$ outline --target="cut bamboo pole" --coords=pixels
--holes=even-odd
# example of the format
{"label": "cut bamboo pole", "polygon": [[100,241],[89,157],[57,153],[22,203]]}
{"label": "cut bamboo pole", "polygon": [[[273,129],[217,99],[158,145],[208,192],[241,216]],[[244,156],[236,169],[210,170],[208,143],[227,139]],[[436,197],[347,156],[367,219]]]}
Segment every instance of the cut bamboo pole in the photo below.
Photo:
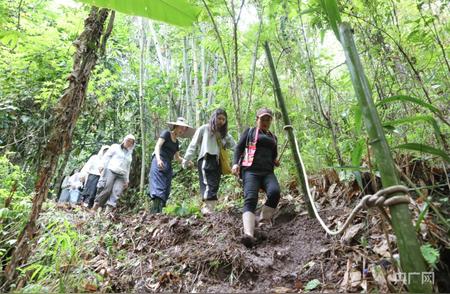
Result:
{"label": "cut bamboo pole", "polygon": [[[307,187],[306,183],[307,179],[305,179],[303,170],[299,155],[296,150],[295,136],[292,128],[287,128],[288,138],[293,155],[298,176],[298,182],[302,189],[304,200],[307,206],[308,213],[310,217],[314,217],[314,213],[309,200]],[[291,124],[286,105],[281,90],[275,67],[269,46],[267,40],[264,44],[266,54],[275,90],[276,96],[278,100],[280,108],[282,113],[284,125],[287,126]]]}

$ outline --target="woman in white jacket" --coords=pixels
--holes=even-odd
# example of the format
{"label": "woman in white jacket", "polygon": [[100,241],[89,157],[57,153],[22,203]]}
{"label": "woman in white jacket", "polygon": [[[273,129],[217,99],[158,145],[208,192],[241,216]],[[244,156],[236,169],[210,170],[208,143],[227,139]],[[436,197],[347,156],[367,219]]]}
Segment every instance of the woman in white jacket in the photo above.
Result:
{"label": "woman in white jacket", "polygon": [[210,214],[214,209],[218,199],[217,194],[220,185],[221,171],[219,157],[221,148],[229,149],[234,148],[236,144],[234,140],[228,132],[228,125],[227,114],[225,110],[219,108],[215,110],[211,116],[209,123],[204,125],[197,129],[187,149],[183,162],[183,168],[194,165],[192,162],[198,149],[197,165],[199,177],[200,188],[200,192],[206,205],[202,208],[202,214]]}
{"label": "woman in white jacket", "polygon": [[97,194],[93,208],[94,211],[101,207],[107,206],[107,211],[109,211],[116,207],[117,201],[124,190],[128,187],[129,181],[129,176],[132,159],[132,153],[135,146],[135,137],[130,134],[125,137],[121,144],[113,144],[103,157],[103,172],[98,184],[98,187],[103,187],[103,190]]}

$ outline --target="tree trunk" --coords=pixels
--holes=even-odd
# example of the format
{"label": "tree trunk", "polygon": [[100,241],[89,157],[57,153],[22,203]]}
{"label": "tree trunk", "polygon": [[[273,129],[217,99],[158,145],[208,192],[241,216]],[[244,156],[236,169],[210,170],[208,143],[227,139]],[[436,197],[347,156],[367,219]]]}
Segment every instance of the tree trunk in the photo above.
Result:
{"label": "tree trunk", "polygon": [[[216,55],[214,55],[214,65],[213,63],[212,71],[213,71],[211,75],[213,77],[209,80],[208,85],[209,87],[215,85],[217,81],[218,77],[219,67],[219,57]],[[215,91],[212,89],[210,87],[207,95],[208,99],[208,106],[213,104],[214,102]]]}
{"label": "tree trunk", "polygon": [[188,61],[188,44],[187,37],[184,37],[183,56],[184,81],[185,87],[185,102],[186,100],[185,107],[185,118],[189,121],[187,122],[192,123],[192,106],[191,87],[190,69]]}
{"label": "tree trunk", "polygon": [[3,290],[7,290],[15,278],[17,267],[25,263],[29,256],[30,252],[29,244],[35,236],[37,228],[37,220],[40,214],[43,202],[46,200],[50,183],[54,173],[60,155],[63,151],[68,149],[71,144],[73,132],[81,109],[85,99],[89,81],[92,70],[95,66],[98,56],[98,52],[100,41],[103,31],[104,24],[108,16],[109,10],[92,7],[89,15],[85,22],[85,29],[80,35],[74,43],[76,50],[74,60],[72,73],[68,77],[69,85],[65,90],[54,110],[54,124],[50,136],[43,153],[38,175],[38,179],[36,183],[32,207],[28,221],[18,238],[16,247],[12,254],[11,259],[4,272],[5,282],[3,285]]}
{"label": "tree trunk", "polygon": [[193,67],[193,82],[192,99],[193,107],[195,104],[195,109],[192,109],[192,111],[195,111],[195,124],[197,128],[201,126],[200,117],[201,110],[201,106],[200,102],[198,98],[199,94],[198,72],[198,58],[196,42],[195,37],[193,37],[192,40],[192,45]]}
{"label": "tree trunk", "polygon": [[55,189],[55,200],[58,200],[61,190],[61,185],[64,178],[64,171],[67,165],[67,163],[69,160],[70,155],[72,150],[71,145],[65,152],[64,157],[59,168],[56,176],[55,177],[54,183]]}
{"label": "tree trunk", "polygon": [[164,58],[162,52],[161,47],[159,43],[157,34],[155,30],[154,29],[152,21],[150,21],[149,23],[148,21],[149,27],[149,28],[152,38],[155,48],[157,55],[158,60],[160,65],[160,68],[162,72],[166,72],[167,70],[167,66]]}
{"label": "tree trunk", "polygon": [[144,18],[141,18],[141,24],[140,57],[139,80],[139,95],[140,117],[141,141],[141,152],[142,157],[141,161],[140,182],[140,194],[142,195],[144,194],[145,172],[145,163],[146,150],[145,137],[146,131],[145,133],[144,112],[144,81],[145,77],[144,73],[145,61],[145,57],[144,59],[146,41],[145,22]]}

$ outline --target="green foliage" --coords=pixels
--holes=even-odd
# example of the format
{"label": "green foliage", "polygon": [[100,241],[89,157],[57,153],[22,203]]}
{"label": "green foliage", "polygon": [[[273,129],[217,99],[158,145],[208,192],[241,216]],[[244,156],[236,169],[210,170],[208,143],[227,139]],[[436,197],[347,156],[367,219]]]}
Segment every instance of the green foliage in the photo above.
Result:
{"label": "green foliage", "polygon": [[306,285],[304,290],[307,292],[311,291],[315,289],[322,284],[321,283],[318,279],[312,279],[314,280],[310,280]]}
{"label": "green foliage", "polygon": [[184,200],[180,202],[173,202],[175,201],[170,202],[167,206],[163,208],[163,212],[169,215],[184,217],[194,216],[201,217],[202,215],[200,209],[201,204],[199,200],[191,199],[187,200]]}
{"label": "green foliage", "polygon": [[450,157],[443,151],[424,144],[414,143],[409,143],[405,144],[402,144],[395,147],[394,148],[409,150],[418,151],[422,153],[425,153],[435,155],[440,157],[444,160],[450,163]]}
{"label": "green foliage", "polygon": [[340,15],[340,14],[336,0],[320,0],[320,5],[321,3],[322,8],[326,14],[330,25],[332,28],[337,39],[340,40],[339,25],[342,21]]}
{"label": "green foliage", "polygon": [[439,113],[440,111],[436,107],[417,98],[405,95],[397,95],[395,96],[389,97],[379,101],[376,106],[379,106],[384,105],[393,102],[398,102],[396,101],[405,102],[410,102],[421,106],[428,109],[434,113]]}
{"label": "green foliage", "polygon": [[23,227],[27,219],[31,206],[31,196],[27,193],[23,184],[26,177],[26,175],[22,173],[19,167],[11,164],[6,156],[0,156],[0,221],[0,259],[5,261],[9,260],[9,256],[10,250],[14,247],[18,233]]}
{"label": "green foliage", "polygon": [[183,0],[172,0],[168,2],[160,0],[137,0],[119,1],[97,0],[78,0],[78,1],[95,6],[108,8],[130,15],[140,16],[162,21],[181,26],[190,26],[193,22],[197,20],[200,10],[196,7]]}
{"label": "green foliage", "polygon": [[427,262],[430,267],[435,268],[440,256],[439,251],[430,244],[425,244],[420,247],[422,254],[424,258]]}
{"label": "green foliage", "polygon": [[383,126],[386,127],[390,126],[394,126],[404,124],[413,124],[417,122],[426,122],[430,124],[433,127],[437,140],[440,140],[441,132],[437,122],[432,116],[428,115],[416,115],[418,116],[413,116],[405,118],[398,119],[390,121],[384,122]]}

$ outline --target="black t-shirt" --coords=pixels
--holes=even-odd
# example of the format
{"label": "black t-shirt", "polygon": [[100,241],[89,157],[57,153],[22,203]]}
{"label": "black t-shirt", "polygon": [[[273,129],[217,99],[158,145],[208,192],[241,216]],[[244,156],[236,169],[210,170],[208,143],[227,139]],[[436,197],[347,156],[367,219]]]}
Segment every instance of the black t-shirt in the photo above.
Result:
{"label": "black t-shirt", "polygon": [[160,154],[161,157],[169,161],[172,161],[176,152],[179,151],[179,141],[173,142],[169,131],[165,130],[160,134],[160,138],[164,139],[164,143],[161,147]]}
{"label": "black t-shirt", "polygon": [[[258,136],[256,147],[256,151],[254,157],[252,165],[249,167],[242,167],[246,170],[256,173],[264,174],[273,172],[274,168],[274,162],[277,157],[277,141],[276,136],[269,132],[263,132],[260,128]],[[244,131],[235,149],[234,163],[237,163],[242,155],[246,146],[247,142],[252,142],[256,133],[256,128],[252,128]]]}

